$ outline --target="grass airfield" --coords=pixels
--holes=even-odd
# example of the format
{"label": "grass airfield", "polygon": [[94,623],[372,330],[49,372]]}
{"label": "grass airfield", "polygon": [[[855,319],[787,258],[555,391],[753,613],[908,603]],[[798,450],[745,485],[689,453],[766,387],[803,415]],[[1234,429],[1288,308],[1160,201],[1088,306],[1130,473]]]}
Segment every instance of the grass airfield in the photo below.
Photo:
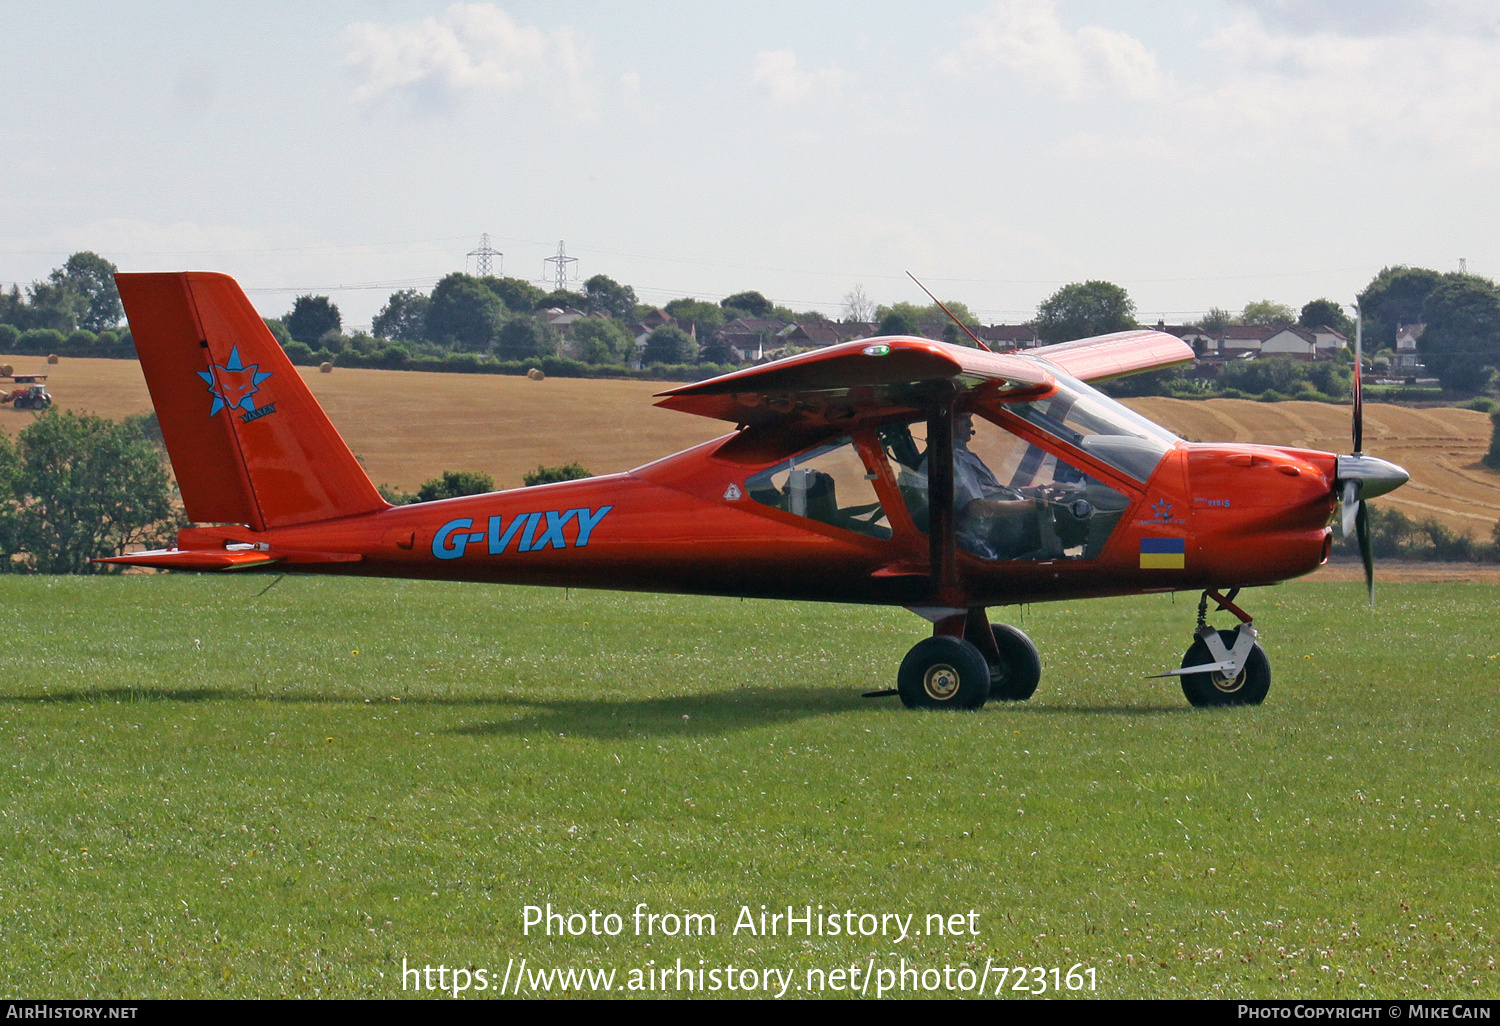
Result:
{"label": "grass airfield", "polygon": [[[1092,966],[1102,997],[1496,997],[1500,883],[1500,588],[1479,584],[1386,584],[1372,613],[1359,585],[1304,582],[1245,593],[1273,663],[1272,694],[1260,709],[1191,711],[1173,679],[1141,679],[1178,663],[1192,629],[1195,595],[1034,606],[1014,618],[1041,647],[1044,679],[1033,701],[969,714],[917,714],[858,693],[885,684],[927,625],[903,610],[455,585],[289,577],[263,595],[269,576],[126,575],[111,578],[0,578],[11,668],[0,688],[0,929],[5,997],[401,997],[400,962],[504,970],[510,958],[551,966],[632,968],[655,962],[805,969],[850,964]],[[979,913],[979,936],[890,939],[731,936],[738,908],[813,904],[862,912]],[[571,911],[714,912],[715,937],[522,937],[521,906],[547,903]]]}

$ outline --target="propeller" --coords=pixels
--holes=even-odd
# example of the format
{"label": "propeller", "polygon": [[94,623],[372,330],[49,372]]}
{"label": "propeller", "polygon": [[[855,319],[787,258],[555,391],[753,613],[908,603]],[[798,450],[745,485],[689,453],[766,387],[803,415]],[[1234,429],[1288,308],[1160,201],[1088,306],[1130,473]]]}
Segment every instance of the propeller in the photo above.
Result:
{"label": "propeller", "polygon": [[1356,303],[1357,316],[1354,373],[1352,388],[1352,437],[1354,452],[1350,455],[1338,457],[1333,491],[1341,502],[1341,525],[1344,536],[1355,533],[1364,569],[1370,604],[1374,607],[1374,561],[1367,500],[1388,493],[1409,481],[1409,474],[1398,465],[1364,454],[1362,450],[1363,418],[1362,385],[1362,317]]}

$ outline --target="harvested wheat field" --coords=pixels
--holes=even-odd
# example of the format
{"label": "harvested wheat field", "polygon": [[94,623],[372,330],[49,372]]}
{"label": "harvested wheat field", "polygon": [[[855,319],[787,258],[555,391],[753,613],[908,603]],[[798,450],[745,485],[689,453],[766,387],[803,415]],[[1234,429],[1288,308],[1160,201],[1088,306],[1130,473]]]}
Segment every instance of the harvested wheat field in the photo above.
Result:
{"label": "harvested wheat field", "polygon": [[[498,487],[518,486],[525,470],[576,460],[595,474],[625,470],[724,433],[723,423],[653,408],[651,395],[672,384],[629,380],[549,378],[539,382],[520,377],[371,370],[340,368],[325,376],[312,368],[299,368],[317,398],[376,482],[410,489],[445,470],[475,470],[493,475]],[[1380,500],[1416,518],[1430,516],[1452,527],[1483,538],[1500,515],[1500,475],[1478,463],[1489,443],[1490,424],[1485,414],[1453,408],[1416,409],[1371,403],[1366,410],[1365,449],[1407,467],[1414,477],[1404,489]],[[1128,401],[1132,407],[1187,439],[1294,445],[1339,452],[1350,448],[1349,407],[1307,402],[1266,403],[1226,399],[1202,401],[1147,398]],[[140,367],[132,360],[66,359],[49,368],[48,386],[60,407],[118,418],[151,409]],[[0,406],[0,426],[14,434],[35,414]],[[40,357],[0,357],[20,371],[45,368]]]}
{"label": "harvested wheat field", "polygon": [[[339,368],[325,375],[312,368],[298,368],[317,399],[375,482],[411,490],[447,469],[487,472],[500,488],[520,486],[523,473],[541,464],[554,465],[575,461],[596,474],[626,470],[725,433],[730,425],[652,407],[652,394],[674,384],[631,380],[549,378],[539,382],[512,376],[447,374]],[[139,365],[133,360],[66,359],[49,368],[39,356],[2,356],[18,372],[49,371],[48,388],[60,408],[119,418],[153,409]],[[13,435],[36,415],[0,406],[0,426]]]}

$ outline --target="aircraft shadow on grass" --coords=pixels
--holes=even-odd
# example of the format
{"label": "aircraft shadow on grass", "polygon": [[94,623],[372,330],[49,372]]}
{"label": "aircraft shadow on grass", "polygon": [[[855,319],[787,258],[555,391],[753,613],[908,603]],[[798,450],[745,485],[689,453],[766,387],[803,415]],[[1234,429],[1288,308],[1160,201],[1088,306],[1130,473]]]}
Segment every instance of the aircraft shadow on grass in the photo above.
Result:
{"label": "aircraft shadow on grass", "polygon": [[34,704],[78,704],[112,702],[175,702],[194,703],[252,696],[222,689],[201,688],[163,689],[144,688],[118,688],[75,690],[37,694],[4,696],[0,702]]}
{"label": "aircraft shadow on grass", "polygon": [[748,688],[706,694],[635,700],[584,699],[538,700],[507,696],[493,700],[491,704],[527,710],[518,718],[454,728],[450,733],[474,736],[527,736],[557,733],[601,739],[622,739],[645,736],[666,737],[716,736],[764,726],[793,722],[814,717],[855,712],[871,707],[854,692],[836,689],[800,688]]}
{"label": "aircraft shadow on grass", "polygon": [[[743,688],[706,694],[644,699],[537,699],[511,695],[457,698],[408,696],[400,701],[405,706],[497,708],[523,711],[515,718],[451,728],[446,733],[461,736],[545,736],[553,734],[609,740],[639,737],[695,737],[716,736],[817,717],[880,709],[896,704],[893,698],[875,704],[860,697],[858,692],[841,689],[800,687],[792,688]],[[46,705],[153,702],[192,703],[251,700],[287,704],[369,704],[372,700],[361,697],[304,695],[267,696],[236,688],[107,688],[2,697],[0,702]],[[1190,707],[1141,705],[1102,705],[1084,706],[1031,704],[1006,707],[1012,715],[1093,715],[1117,717],[1150,717],[1191,713]]]}

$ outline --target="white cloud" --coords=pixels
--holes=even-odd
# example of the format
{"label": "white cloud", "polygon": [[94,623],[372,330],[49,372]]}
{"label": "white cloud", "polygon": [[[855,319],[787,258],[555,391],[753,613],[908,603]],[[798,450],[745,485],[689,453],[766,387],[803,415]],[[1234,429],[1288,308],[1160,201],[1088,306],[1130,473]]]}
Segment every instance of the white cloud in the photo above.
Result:
{"label": "white cloud", "polygon": [[784,106],[809,100],[840,100],[852,77],[841,68],[833,67],[812,71],[799,69],[796,55],[793,50],[760,51],[756,57],[756,63],[750,79],[751,83],[768,91],[774,104]]}
{"label": "white cloud", "polygon": [[1026,87],[1038,90],[1058,90],[1071,99],[1089,98],[1104,93],[1118,93],[1138,100],[1161,95],[1167,83],[1154,54],[1135,36],[1098,25],[1088,25],[1071,32],[1061,23],[1052,0],[1001,0],[967,22],[969,37],[957,51],[939,60],[939,69],[954,75],[1001,66],[1017,76]]}
{"label": "white cloud", "polygon": [[492,3],[453,4],[443,14],[400,24],[361,22],[350,25],[345,32],[350,46],[344,62],[359,79],[354,95],[359,102],[376,102],[399,96],[421,107],[442,108],[468,94],[514,94],[530,86],[548,86],[559,92],[563,106],[576,115],[587,115],[592,105],[586,75],[591,61],[588,45],[566,27],[545,32],[534,26],[521,26]]}
{"label": "white cloud", "polygon": [[1180,76],[1161,69],[1156,54],[1134,36],[1094,23],[1072,30],[1062,23],[1052,0],[1000,0],[968,22],[968,39],[939,61],[940,70],[973,78],[999,75],[1033,91],[1081,104],[1108,98],[1131,100],[1139,116],[1126,127],[1095,126],[1062,146],[1072,153],[1149,152],[1244,159],[1248,152],[1300,154],[1324,164],[1340,149],[1426,147],[1435,159],[1484,164],[1500,162],[1500,36],[1490,9],[1468,0],[1434,0],[1408,5],[1387,2],[1353,5],[1324,0],[1293,4],[1280,0],[1236,0],[1237,12],[1200,40],[1200,55],[1183,55]]}
{"label": "white cloud", "polygon": [[1184,104],[1205,125],[1215,125],[1220,132],[1248,132],[1293,143],[1366,141],[1385,146],[1417,145],[1432,148],[1434,158],[1452,156],[1485,163],[1500,159],[1500,41],[1490,35],[1447,32],[1447,25],[1390,35],[1356,35],[1327,31],[1290,35],[1249,14],[1214,32],[1202,45],[1224,68],[1219,85]]}

